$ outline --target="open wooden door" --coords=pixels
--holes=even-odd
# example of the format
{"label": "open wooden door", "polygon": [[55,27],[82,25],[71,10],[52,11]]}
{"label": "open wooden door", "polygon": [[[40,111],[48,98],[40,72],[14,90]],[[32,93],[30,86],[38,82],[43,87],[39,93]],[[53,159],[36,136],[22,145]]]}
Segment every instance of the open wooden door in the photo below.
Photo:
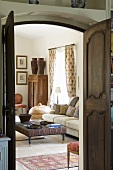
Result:
{"label": "open wooden door", "polygon": [[6,24],[4,27],[4,48],[4,75],[3,88],[4,86],[3,101],[3,124],[4,134],[12,140],[10,142],[9,140],[8,151],[8,169],[11,170],[15,170],[15,71],[14,52],[14,19],[13,12],[10,12],[7,19]]}
{"label": "open wooden door", "polygon": [[110,60],[111,48],[110,41],[111,20],[107,20],[99,23],[95,25],[86,31],[85,30],[84,37],[84,74],[84,88],[84,97],[83,101],[84,105],[83,114],[83,127],[84,133],[83,131],[84,153],[84,170],[110,170],[110,111],[111,113],[110,106]]}

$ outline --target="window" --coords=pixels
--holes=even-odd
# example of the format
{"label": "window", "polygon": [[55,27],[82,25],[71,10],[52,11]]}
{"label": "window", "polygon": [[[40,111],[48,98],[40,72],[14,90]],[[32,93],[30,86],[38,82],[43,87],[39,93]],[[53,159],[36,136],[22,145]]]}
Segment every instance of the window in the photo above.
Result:
{"label": "window", "polygon": [[67,91],[66,82],[65,66],[65,47],[61,47],[63,48],[57,48],[56,51],[56,58],[54,68],[55,66],[54,71],[54,78],[53,87],[51,99],[52,104],[55,103],[57,103],[57,94],[55,93],[55,89],[56,87],[60,87],[61,91],[62,92],[58,94],[58,98],[59,104],[64,104],[68,103],[69,100]]}

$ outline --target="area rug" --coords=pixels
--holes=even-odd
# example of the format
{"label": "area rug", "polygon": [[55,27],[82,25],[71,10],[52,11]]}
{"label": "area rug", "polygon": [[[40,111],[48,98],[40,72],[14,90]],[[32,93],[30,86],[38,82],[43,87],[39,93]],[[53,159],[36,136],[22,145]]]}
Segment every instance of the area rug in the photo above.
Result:
{"label": "area rug", "polygon": [[[16,161],[21,165],[22,165],[23,168],[27,170],[56,170],[60,169],[67,168],[67,153],[56,153],[58,154],[43,155],[28,157],[17,158]],[[78,165],[78,155],[72,154],[70,154],[70,167],[77,167]]]}

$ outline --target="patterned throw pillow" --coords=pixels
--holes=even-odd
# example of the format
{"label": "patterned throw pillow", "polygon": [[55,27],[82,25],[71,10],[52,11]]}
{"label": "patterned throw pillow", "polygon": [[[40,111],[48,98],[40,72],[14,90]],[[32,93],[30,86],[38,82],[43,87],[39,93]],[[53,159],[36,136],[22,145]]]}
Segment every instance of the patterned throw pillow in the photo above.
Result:
{"label": "patterned throw pillow", "polygon": [[67,116],[73,116],[75,111],[75,107],[69,106],[66,113]]}
{"label": "patterned throw pillow", "polygon": [[68,108],[68,105],[60,105],[60,114],[62,115],[66,115],[66,112]]}
{"label": "patterned throw pillow", "polygon": [[50,113],[51,114],[55,114],[55,110],[51,110]]}
{"label": "patterned throw pillow", "polygon": [[75,108],[79,107],[79,100],[78,100],[75,105]]}
{"label": "patterned throw pillow", "polygon": [[74,113],[74,117],[80,118],[79,117],[79,106],[77,106]]}
{"label": "patterned throw pillow", "polygon": [[76,104],[79,99],[79,97],[74,97],[70,103],[69,106],[75,107]]}
{"label": "patterned throw pillow", "polygon": [[75,117],[77,117],[78,119],[79,115],[79,100],[78,100],[75,106],[74,118]]}
{"label": "patterned throw pillow", "polygon": [[54,106],[55,114],[60,114],[60,105],[56,104]]}

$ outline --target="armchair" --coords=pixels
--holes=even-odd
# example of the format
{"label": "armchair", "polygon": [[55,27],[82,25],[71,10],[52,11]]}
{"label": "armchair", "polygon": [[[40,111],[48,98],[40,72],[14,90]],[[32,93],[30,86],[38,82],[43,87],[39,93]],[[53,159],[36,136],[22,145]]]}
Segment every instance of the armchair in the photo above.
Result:
{"label": "armchair", "polygon": [[26,108],[26,104],[22,104],[23,98],[24,97],[20,94],[19,93],[15,94],[15,107],[16,109],[21,108],[21,112],[23,115],[23,108]]}

